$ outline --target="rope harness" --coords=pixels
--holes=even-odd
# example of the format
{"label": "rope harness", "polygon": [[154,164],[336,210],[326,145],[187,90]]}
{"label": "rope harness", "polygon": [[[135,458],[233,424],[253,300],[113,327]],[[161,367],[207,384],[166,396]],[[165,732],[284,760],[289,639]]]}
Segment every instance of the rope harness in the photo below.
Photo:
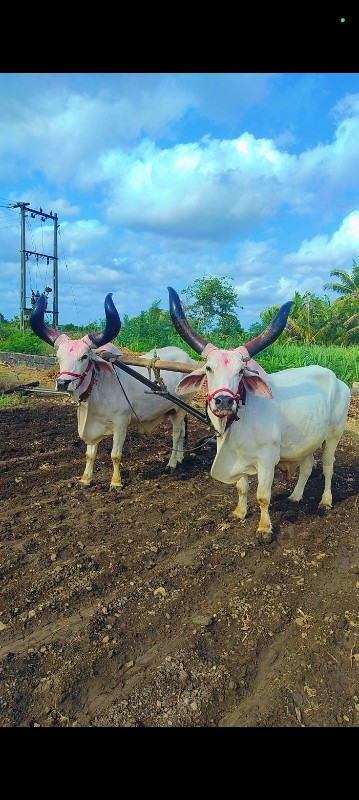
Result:
{"label": "rope harness", "polygon": [[80,387],[84,380],[88,372],[92,369],[92,374],[90,382],[87,388],[79,397],[79,402],[83,402],[88,399],[91,393],[93,386],[95,382],[95,370],[92,361],[90,360],[85,371],[82,373],[76,373],[68,371],[61,371],[56,375],[56,379],[64,375],[69,375],[72,377],[78,378],[80,379],[76,387],[77,390]]}
{"label": "rope harness", "polygon": [[[238,412],[239,404],[241,402],[241,406],[245,405],[246,394],[246,390],[242,383],[240,382],[237,389],[237,393],[235,395],[229,387],[222,387],[209,394],[208,390],[205,398],[206,402],[206,415],[210,425],[213,427],[208,414],[208,407],[211,400],[218,394],[224,392],[229,393],[236,402],[236,407],[235,411],[228,414],[226,419],[225,432],[235,420],[239,420]],[[219,436],[218,432],[216,430],[216,435]],[[211,412],[216,415],[215,411]]]}

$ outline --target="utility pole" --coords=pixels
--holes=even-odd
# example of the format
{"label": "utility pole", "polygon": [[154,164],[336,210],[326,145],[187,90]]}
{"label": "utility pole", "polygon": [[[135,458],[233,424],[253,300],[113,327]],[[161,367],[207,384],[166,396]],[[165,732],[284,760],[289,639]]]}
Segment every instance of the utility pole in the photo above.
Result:
{"label": "utility pole", "polygon": [[[20,309],[20,329],[23,334],[25,331],[25,323],[28,321],[32,306],[27,306],[26,299],[26,262],[30,256],[35,256],[38,262],[38,258],[47,258],[47,265],[51,260],[53,263],[53,304],[52,311],[46,313],[52,313],[53,321],[53,329],[58,330],[58,266],[57,243],[58,217],[56,213],[52,215],[52,211],[48,214],[44,213],[40,206],[40,210],[36,210],[29,207],[30,203],[20,202],[13,204],[12,208],[20,208],[21,216],[21,284]],[[25,242],[25,220],[26,214],[31,214],[32,219],[40,215],[42,223],[51,218],[54,222],[54,232],[53,255],[41,253],[26,249]]]}

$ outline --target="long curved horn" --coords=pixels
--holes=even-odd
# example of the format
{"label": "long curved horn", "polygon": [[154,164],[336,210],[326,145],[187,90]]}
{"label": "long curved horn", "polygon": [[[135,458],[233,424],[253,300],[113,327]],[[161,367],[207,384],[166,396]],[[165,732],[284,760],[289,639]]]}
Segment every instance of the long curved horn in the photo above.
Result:
{"label": "long curved horn", "polygon": [[200,355],[208,343],[200,334],[192,329],[187,320],[184,314],[180,299],[176,291],[171,287],[167,287],[169,293],[170,315],[175,328],[181,337],[193,350]]}
{"label": "long curved horn", "polygon": [[121,320],[112,300],[112,293],[106,294],[105,302],[106,324],[105,329],[100,332],[92,333],[88,334],[88,338],[92,341],[97,348],[105,344],[113,341],[120,331],[121,327]]}
{"label": "long curved horn", "polygon": [[[121,321],[117,311],[112,300],[112,293],[109,293],[105,299],[106,327],[103,331],[88,334],[88,338],[92,341],[95,347],[99,347],[104,344],[112,341],[119,333],[121,326]],[[44,319],[44,315],[46,308],[46,294],[42,293],[36,303],[30,315],[29,321],[32,329],[37,336],[52,346],[54,346],[56,340],[61,334],[47,326]]]}
{"label": "long curved horn", "polygon": [[[208,343],[206,339],[192,329],[186,319],[178,294],[172,287],[168,287],[170,302],[170,315],[175,328],[183,340],[199,354],[201,354]],[[246,349],[249,355],[252,357],[273,343],[279,336],[282,332],[286,324],[290,309],[293,301],[289,301],[281,307],[272,321],[264,331],[243,345]]]}
{"label": "long curved horn", "polygon": [[248,342],[243,345],[246,349],[251,357],[252,357],[272,344],[279,336],[282,332],[286,324],[290,309],[293,301],[290,301],[281,306],[281,307],[274,318],[265,330]]}
{"label": "long curved horn", "polygon": [[33,332],[41,339],[52,346],[54,346],[56,340],[61,334],[55,330],[52,329],[47,326],[44,319],[44,315],[46,308],[47,299],[45,293],[42,293],[36,303],[30,315],[29,320]]}

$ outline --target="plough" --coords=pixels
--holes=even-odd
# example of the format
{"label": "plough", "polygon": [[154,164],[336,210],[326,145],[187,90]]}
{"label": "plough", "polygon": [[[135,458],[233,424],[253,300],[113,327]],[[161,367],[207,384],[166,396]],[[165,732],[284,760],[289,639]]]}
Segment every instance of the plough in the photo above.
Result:
{"label": "plough", "polygon": [[21,392],[26,390],[30,388],[31,387],[35,387],[39,385],[39,381],[34,381],[36,382],[31,382],[27,384],[23,384],[9,388],[4,390],[0,390],[1,395],[5,395],[17,392]]}
{"label": "plough", "polygon": [[3,390],[0,389],[0,396],[17,392],[23,394],[36,393],[62,395],[68,395],[68,392],[59,391],[50,389],[46,387],[39,387],[39,381],[36,381],[28,383],[19,385]]}

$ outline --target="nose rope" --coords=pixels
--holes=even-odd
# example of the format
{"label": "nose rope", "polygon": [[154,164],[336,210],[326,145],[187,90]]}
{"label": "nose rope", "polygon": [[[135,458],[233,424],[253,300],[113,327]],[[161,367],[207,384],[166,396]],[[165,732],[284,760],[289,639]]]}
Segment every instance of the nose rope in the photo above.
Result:
{"label": "nose rope", "polygon": [[206,402],[208,403],[214,398],[216,394],[218,394],[222,392],[226,392],[230,394],[234,400],[238,401],[241,397],[241,392],[237,391],[235,395],[230,388],[226,387],[223,387],[216,390],[212,393],[206,395]]}
{"label": "nose rope", "polygon": [[[205,405],[206,415],[212,428],[213,426],[208,414],[208,409],[210,401],[218,394],[222,392],[227,392],[233,399],[236,403],[236,407],[234,411],[228,413],[225,428],[226,432],[233,422],[239,420],[238,414],[239,404],[240,400],[243,406],[245,403],[245,398],[246,394],[245,387],[239,382],[236,395],[229,387],[222,387],[216,390],[212,393],[207,393],[206,398],[206,407]],[[215,416],[219,416],[219,412],[214,411],[212,412]],[[215,431],[216,436],[222,436],[217,431]],[[208,383],[207,388],[208,390]]]}
{"label": "nose rope", "polygon": [[92,367],[92,363],[90,360],[86,369],[83,373],[76,373],[68,371],[63,371],[59,372],[56,376],[56,379],[64,375],[69,375],[72,377],[80,378],[80,380],[76,387],[77,388],[79,388],[83,382],[86,376],[86,375]]}

